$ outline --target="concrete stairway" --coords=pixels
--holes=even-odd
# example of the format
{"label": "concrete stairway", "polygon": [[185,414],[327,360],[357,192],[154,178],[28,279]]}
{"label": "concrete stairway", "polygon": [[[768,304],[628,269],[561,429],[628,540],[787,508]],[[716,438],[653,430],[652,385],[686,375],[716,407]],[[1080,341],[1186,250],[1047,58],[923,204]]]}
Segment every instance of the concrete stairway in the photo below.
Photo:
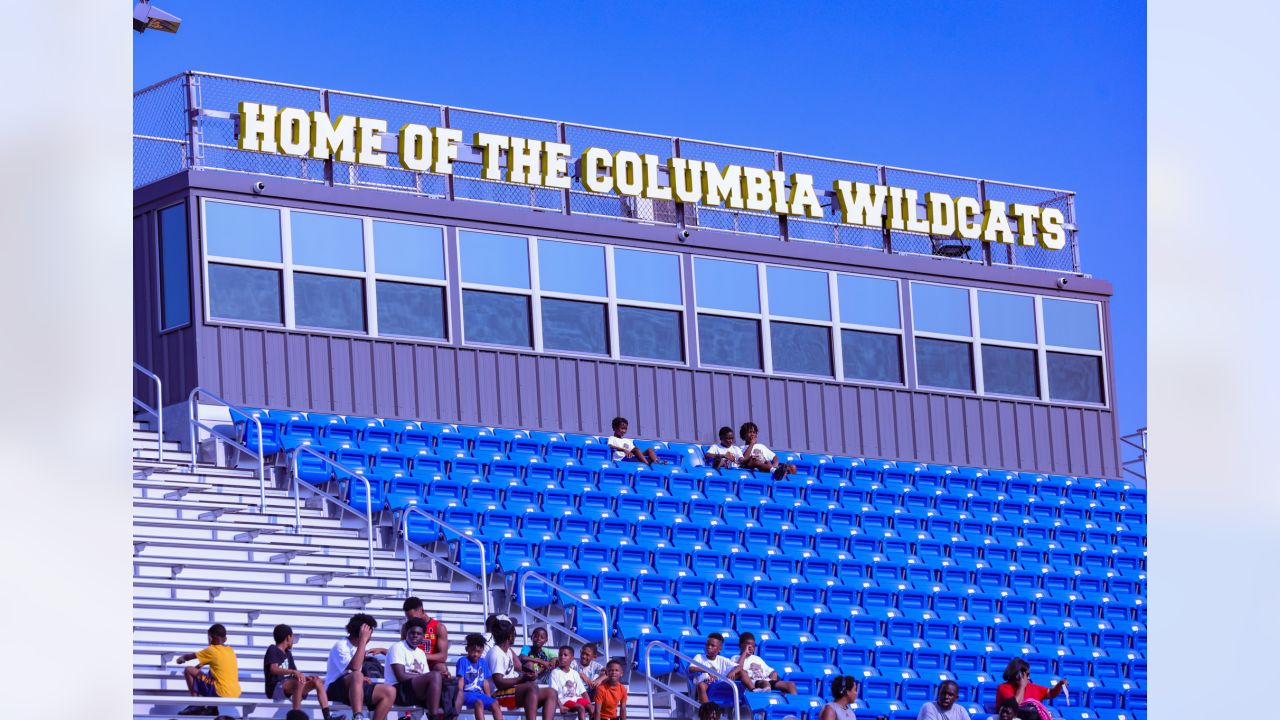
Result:
{"label": "concrete stairway", "polygon": [[[133,528],[134,552],[134,717],[167,719],[192,702],[174,656],[205,647],[207,626],[217,621],[228,627],[228,644],[237,652],[243,697],[218,706],[227,715],[260,718],[282,718],[290,706],[265,700],[261,660],[276,623],[287,623],[295,629],[294,657],[305,673],[323,675],[328,652],[353,612],[368,612],[380,621],[371,644],[384,647],[397,641],[405,588],[404,556],[384,540],[388,534],[375,526],[374,568],[368,572],[368,546],[363,520],[339,517],[318,497],[302,496],[301,527],[294,529],[294,498],[268,478],[265,507],[259,507],[259,484],[254,470],[200,465],[191,473],[189,455],[172,442],[166,443],[163,461],[157,460],[157,437],[140,423],[134,423]],[[425,559],[413,560],[413,594],[423,599],[429,613],[446,624],[451,638],[451,654],[462,655],[464,634],[482,631],[484,619],[479,588]],[[632,685],[628,713],[633,718],[648,717],[644,683],[638,675]],[[303,706],[319,718],[314,696]],[[671,714],[665,706],[654,714],[665,719]],[[349,715],[349,708],[337,705],[338,711]]]}

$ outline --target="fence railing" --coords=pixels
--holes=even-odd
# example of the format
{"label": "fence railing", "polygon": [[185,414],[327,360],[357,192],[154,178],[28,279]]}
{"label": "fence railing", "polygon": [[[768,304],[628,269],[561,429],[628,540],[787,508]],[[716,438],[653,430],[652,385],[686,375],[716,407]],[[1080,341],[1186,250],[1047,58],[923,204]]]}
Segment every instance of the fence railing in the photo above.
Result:
{"label": "fence railing", "polygon": [[[489,617],[491,604],[488,584],[487,551],[483,541],[465,533],[465,531],[450,524],[437,515],[432,514],[416,506],[410,505],[403,511],[399,525],[399,532],[404,544],[405,596],[413,596],[412,577],[412,562],[410,556],[410,548],[415,549],[435,562],[446,565],[449,569],[478,584],[482,595],[482,605],[485,617]],[[425,518],[434,525],[447,530],[457,536],[459,543],[466,541],[478,546],[480,572],[474,576],[459,563],[455,563],[410,541],[408,529],[409,518],[416,514]],[[462,554],[459,548],[459,559]]]}
{"label": "fence railing", "polygon": [[[643,659],[643,673],[649,681],[650,689],[647,694],[648,720],[655,720],[653,704],[654,687],[659,688],[667,692],[673,697],[683,701],[691,706],[698,707],[698,703],[676,688],[659,680],[649,671],[652,667],[651,660],[652,651],[656,648],[664,651],[677,659],[685,662],[687,666],[696,664],[694,658],[680,652],[674,647],[662,641],[652,640],[645,642],[642,637],[643,648],[637,650]],[[741,711],[739,693],[735,686],[733,694],[733,720],[741,720]],[[711,668],[702,668],[713,678],[720,681],[733,682]]]}
{"label": "fence railing", "polygon": [[[198,430],[204,430],[219,441],[227,443],[239,450],[248,454],[257,460],[257,474],[260,490],[260,508],[265,509],[265,456],[263,452],[264,433],[260,419],[254,415],[245,412],[204,387],[196,387],[190,393],[188,399],[189,434],[191,455],[190,462],[190,470],[193,474],[196,470],[199,445]],[[200,421],[197,399],[201,395],[229,409],[232,422],[237,422],[237,415],[246,418],[246,430],[244,436],[246,440],[257,437],[257,451],[229,435]],[[250,434],[248,422],[252,421],[254,435]]]}
{"label": "fence railing", "polygon": [[[956,261],[1081,274],[1075,212],[1075,194],[1070,191],[921,171],[800,154],[614,129],[207,73],[187,72],[134,93],[134,183],[136,188],[187,169],[206,169],[289,178],[333,186],[363,187],[430,197],[526,207],[565,214],[598,216],[653,225],[702,228],[781,240],[832,243],[860,251],[929,256]],[[822,218],[794,217],[588,191],[575,175],[569,189],[560,190],[482,178],[477,152],[465,146],[450,176],[402,169],[393,151],[384,167],[238,150],[236,139],[239,102],[248,101],[340,115],[356,115],[386,119],[389,133],[407,122],[460,129],[466,142],[478,131],[569,144],[577,153],[589,146],[759,168],[813,175],[816,188],[829,188],[836,179],[892,185],[931,192],[1055,208],[1063,213],[1068,246],[1061,251],[842,224],[838,219],[838,204],[829,189],[818,193],[823,212]]]}
{"label": "fence railing", "polygon": [[[555,626],[560,631],[573,636],[584,642],[588,640],[561,623],[557,623],[548,616],[531,609],[526,597],[527,583],[531,580],[568,596],[574,596],[573,602],[576,606],[585,607],[599,614],[601,618],[602,638],[604,657],[611,660],[610,639],[612,633],[608,611],[596,604],[574,595],[577,591],[559,584],[534,571],[517,572],[517,595],[522,613],[522,626],[529,630],[528,616],[532,614],[542,621]],[[575,608],[575,613],[580,612]]]}
{"label": "fence railing", "polygon": [[134,406],[140,409],[156,418],[157,446],[157,462],[163,462],[164,450],[163,405],[163,387],[161,379],[156,375],[135,361],[133,365],[134,370],[145,376],[154,383],[156,395],[155,406],[150,405],[135,395],[133,399]]}
{"label": "fence railing", "polygon": [[[1122,467],[1124,471],[1145,482],[1147,481],[1148,428],[1143,427],[1134,432],[1120,438],[1131,454],[1136,450],[1136,455],[1122,461]],[[1122,446],[1122,450],[1127,449]]]}
{"label": "fence railing", "polygon": [[[294,533],[300,532],[301,522],[301,505],[299,486],[305,484],[314,492],[324,497],[326,501],[331,502],[359,517],[363,515],[366,524],[367,542],[367,575],[372,576],[375,568],[372,499],[371,485],[369,479],[308,446],[304,445],[293,450],[289,465],[295,516]],[[365,508],[363,512],[339,498],[328,493],[301,478],[299,472],[299,459],[304,454],[311,455],[321,461],[324,465],[344,474],[353,480],[360,480],[365,488]]]}

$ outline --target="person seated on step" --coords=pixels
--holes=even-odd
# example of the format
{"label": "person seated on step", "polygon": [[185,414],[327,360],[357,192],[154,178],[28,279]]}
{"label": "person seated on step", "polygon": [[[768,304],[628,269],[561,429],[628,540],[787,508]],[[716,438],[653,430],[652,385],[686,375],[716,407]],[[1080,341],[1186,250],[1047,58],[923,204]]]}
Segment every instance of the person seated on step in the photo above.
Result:
{"label": "person seated on step", "polygon": [[[242,696],[238,680],[238,664],[235,651],[226,644],[227,632],[223,624],[215,623],[207,630],[208,646],[196,652],[179,655],[175,659],[175,663],[182,664],[195,659],[198,665],[185,667],[184,676],[191,697],[213,697],[236,698]],[[193,705],[180,711],[180,715],[217,715],[216,707]],[[201,671],[201,667],[208,665],[208,672]]]}
{"label": "person seated on step", "polygon": [[597,687],[597,696],[593,720],[627,720],[628,687],[621,682],[623,670],[622,663],[616,659],[611,659],[606,664],[604,680]]}
{"label": "person seated on step", "polygon": [[[325,720],[335,720],[331,713],[323,679],[317,676],[308,676],[297,668],[291,649],[294,644],[294,634],[290,625],[280,624],[273,629],[273,638],[276,643],[267,647],[264,658],[265,694],[269,699],[278,700],[290,699],[293,710],[299,710],[303,699],[310,692],[315,691]],[[337,716],[336,720],[343,720],[346,716]]]}
{"label": "person seated on step", "polygon": [[351,720],[365,720],[365,706],[371,706],[374,720],[385,720],[396,698],[396,690],[394,686],[367,676],[364,669],[366,659],[372,659],[368,644],[377,623],[373,617],[365,613],[356,613],[348,622],[345,628],[347,635],[336,642],[329,652],[325,680],[327,696],[336,702],[347,702],[354,712]]}
{"label": "person seated on step", "polygon": [[744,444],[742,451],[743,459],[740,467],[771,473],[774,480],[796,473],[796,465],[789,463],[780,463],[775,453],[762,443],[758,442],[759,427],[753,422],[747,421],[741,425],[739,432]]}
{"label": "person seated on step", "polygon": [[495,692],[491,678],[493,673],[483,656],[486,651],[486,636],[476,633],[466,635],[465,641],[466,655],[457,660],[456,671],[458,679],[458,694],[457,707],[460,712],[463,707],[470,707],[473,711],[475,720],[484,720],[483,715],[485,709],[489,709],[494,720],[503,720],[501,705],[494,696]]}
{"label": "person seated on step", "polygon": [[403,603],[402,608],[406,619],[421,619],[425,624],[425,632],[418,646],[425,654],[430,671],[438,674],[438,678],[432,681],[428,687],[424,706],[431,717],[457,714],[452,711],[457,699],[454,691],[448,661],[449,639],[447,627],[441,622],[427,613],[421,599],[409,596]]}
{"label": "person seated on step", "polygon": [[[702,704],[708,701],[707,690],[710,685],[722,678],[731,681],[738,677],[739,671],[735,664],[727,657],[720,655],[723,644],[723,635],[717,632],[708,634],[703,652],[696,655],[688,670],[695,684],[697,701]],[[715,677],[710,673],[714,673],[720,677]]]}
{"label": "person seated on step", "polygon": [[550,684],[557,694],[561,712],[565,714],[576,713],[579,720],[587,720],[589,714],[594,715],[594,709],[591,701],[587,695],[587,684],[580,673],[572,668],[574,661],[572,646],[564,645],[559,648],[556,667],[551,670],[549,677]]}
{"label": "person seated on step", "polygon": [[534,720],[537,709],[541,706],[543,720],[552,720],[558,705],[557,695],[552,688],[540,688],[537,683],[537,673],[532,666],[526,668],[523,662],[512,648],[515,635],[514,625],[506,621],[499,621],[493,631],[496,644],[485,654],[485,660],[492,672],[492,680],[497,691],[495,696],[503,709],[514,710],[518,707],[524,709],[524,720]]}
{"label": "person seated on step", "polygon": [[742,450],[734,444],[735,438],[732,428],[728,426],[722,426],[718,432],[718,443],[709,446],[704,458],[706,464],[716,469],[735,469],[741,466],[743,459]]}
{"label": "person seated on step", "polygon": [[426,709],[429,715],[435,714],[428,703],[429,690],[434,686],[435,694],[439,696],[440,673],[429,669],[426,653],[419,647],[425,632],[426,623],[419,617],[406,620],[401,629],[401,641],[391,647],[386,656],[384,674],[386,682],[394,684],[396,691],[396,705],[403,707],[421,707]]}
{"label": "person seated on step", "polygon": [[596,658],[600,655],[596,643],[587,643],[581,646],[579,657],[572,662],[572,669],[580,674],[587,687],[588,696],[594,700],[595,689],[604,678],[604,667]]}
{"label": "person seated on step", "polygon": [[739,679],[748,691],[774,691],[786,694],[797,694],[797,688],[793,682],[778,679],[778,673],[756,653],[756,639],[751,632],[742,632],[739,637],[740,655],[733,660],[737,665]]}
{"label": "person seated on step", "polygon": [[611,459],[616,462],[634,462],[643,463],[651,467],[656,464],[664,464],[657,457],[655,451],[651,448],[642,451],[637,448],[634,440],[625,437],[629,427],[629,421],[623,417],[615,417],[612,421],[611,425],[613,433],[607,440],[608,447],[612,450]]}

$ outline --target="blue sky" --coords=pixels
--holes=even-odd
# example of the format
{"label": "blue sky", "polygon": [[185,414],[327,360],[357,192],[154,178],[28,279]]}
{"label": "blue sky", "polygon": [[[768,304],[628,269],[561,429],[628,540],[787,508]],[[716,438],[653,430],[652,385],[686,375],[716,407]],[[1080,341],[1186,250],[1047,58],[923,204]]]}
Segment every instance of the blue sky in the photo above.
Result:
{"label": "blue sky", "polygon": [[1084,271],[1115,284],[1112,314],[1121,431],[1146,425],[1146,20],[1144,4],[1104,2],[862,3],[655,3],[625,7],[622,3],[533,2],[444,6],[424,3],[276,2],[156,0],[156,5],[183,18],[178,35],[150,32],[135,36],[134,83],[138,88],[188,68],[484,109],[1075,190]]}

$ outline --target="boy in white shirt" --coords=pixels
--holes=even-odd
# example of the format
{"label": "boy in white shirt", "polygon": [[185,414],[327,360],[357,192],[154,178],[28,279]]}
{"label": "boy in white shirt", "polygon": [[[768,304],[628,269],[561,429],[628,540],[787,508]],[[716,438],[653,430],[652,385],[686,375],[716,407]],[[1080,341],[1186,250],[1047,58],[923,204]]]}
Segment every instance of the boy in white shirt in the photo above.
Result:
{"label": "boy in white shirt", "polygon": [[742,450],[734,444],[735,437],[732,428],[728,426],[722,426],[718,432],[719,443],[710,445],[705,455],[705,462],[712,467],[718,469],[725,468],[734,469],[740,467],[743,459]]}
{"label": "boy in white shirt", "polygon": [[757,442],[759,430],[755,423],[749,421],[742,424],[739,430],[739,434],[744,441],[742,467],[747,469],[758,470],[772,473],[774,479],[780,479],[797,471],[795,465],[788,463],[779,463],[775,453],[762,443]]}
{"label": "boy in white shirt", "polygon": [[574,660],[572,647],[565,645],[559,648],[557,666],[550,671],[549,680],[551,688],[556,691],[561,708],[561,712],[568,713],[576,711],[579,720],[586,720],[589,709],[594,714],[591,702],[586,693],[586,685],[581,674],[571,668]]}
{"label": "boy in white shirt", "polygon": [[384,680],[396,688],[396,705],[426,707],[427,703],[427,686],[431,679],[426,652],[419,647],[425,635],[426,625],[424,620],[415,617],[408,620],[402,626],[402,640],[389,647],[384,664]]}
{"label": "boy in white shirt", "polygon": [[[713,682],[722,678],[729,680],[735,679],[739,674],[739,670],[735,663],[728,658],[720,655],[723,644],[723,635],[714,632],[707,636],[704,652],[694,656],[694,661],[688,668],[689,672],[694,675],[694,680],[696,687],[697,700],[702,704],[708,701],[707,688]],[[714,673],[719,677],[714,677],[709,673]]]}
{"label": "boy in white shirt", "polygon": [[787,694],[796,694],[797,690],[793,682],[778,679],[778,673],[756,653],[756,639],[751,632],[742,632],[739,637],[740,655],[734,659],[739,672],[739,678],[748,691],[767,692],[771,690]]}
{"label": "boy in white shirt", "polygon": [[616,462],[640,462],[648,465],[661,464],[652,448],[641,451],[636,447],[634,441],[625,437],[629,427],[629,421],[622,417],[615,417],[611,423],[613,434],[608,440],[608,445],[612,450],[612,459]]}
{"label": "boy in white shirt", "polygon": [[599,653],[595,643],[586,643],[581,647],[580,658],[573,661],[571,669],[579,673],[586,684],[588,696],[593,698],[595,687],[603,680],[604,666],[596,659]]}

